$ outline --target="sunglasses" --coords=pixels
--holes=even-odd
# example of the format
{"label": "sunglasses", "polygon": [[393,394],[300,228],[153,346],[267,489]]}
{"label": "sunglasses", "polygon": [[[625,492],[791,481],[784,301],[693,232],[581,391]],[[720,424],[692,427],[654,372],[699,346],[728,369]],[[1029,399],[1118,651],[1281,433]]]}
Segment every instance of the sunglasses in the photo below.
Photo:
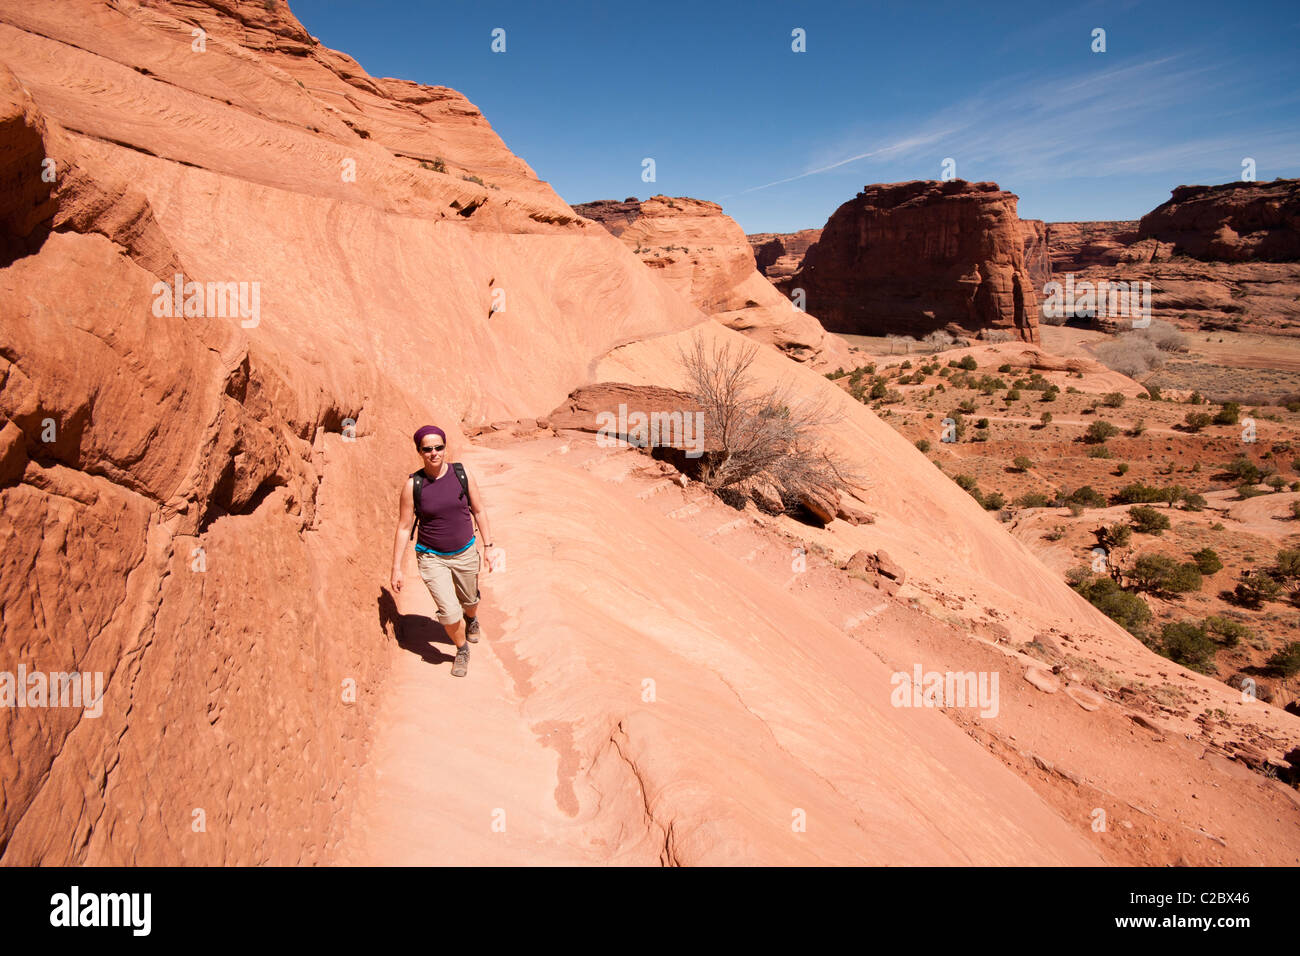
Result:
{"label": "sunglasses", "polygon": [[426,454],[434,452],[440,452],[445,449],[445,445],[439,445],[435,446],[421,446],[420,451]]}

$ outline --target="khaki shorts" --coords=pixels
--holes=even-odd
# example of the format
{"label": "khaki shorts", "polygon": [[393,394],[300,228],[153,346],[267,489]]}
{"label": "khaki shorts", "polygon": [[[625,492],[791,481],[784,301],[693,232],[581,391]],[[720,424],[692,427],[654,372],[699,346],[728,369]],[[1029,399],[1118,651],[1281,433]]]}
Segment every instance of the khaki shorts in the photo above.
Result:
{"label": "khaki shorts", "polygon": [[462,553],[448,558],[428,553],[417,553],[417,563],[420,574],[437,606],[437,620],[444,626],[454,624],[463,619],[462,605],[473,605],[478,603],[480,596],[478,588],[479,552],[476,542]]}

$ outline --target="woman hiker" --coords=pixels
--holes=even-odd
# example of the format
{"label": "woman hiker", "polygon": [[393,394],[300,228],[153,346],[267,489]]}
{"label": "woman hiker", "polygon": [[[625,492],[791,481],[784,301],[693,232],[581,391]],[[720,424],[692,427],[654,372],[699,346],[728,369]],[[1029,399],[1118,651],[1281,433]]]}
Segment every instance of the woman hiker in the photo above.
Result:
{"label": "woman hiker", "polygon": [[[469,644],[477,642],[480,630],[476,612],[479,604],[478,575],[480,560],[473,523],[486,540],[491,537],[476,480],[458,463],[447,463],[445,431],[427,424],[414,433],[415,444],[424,466],[407,478],[399,498],[399,517],[395,537],[391,584],[394,592],[400,592],[403,585],[402,560],[416,521],[416,498],[418,494],[418,538],[415,546],[420,574],[437,606],[437,618],[457,647],[451,675],[463,678],[468,670]],[[490,540],[483,542],[485,551],[494,547]]]}

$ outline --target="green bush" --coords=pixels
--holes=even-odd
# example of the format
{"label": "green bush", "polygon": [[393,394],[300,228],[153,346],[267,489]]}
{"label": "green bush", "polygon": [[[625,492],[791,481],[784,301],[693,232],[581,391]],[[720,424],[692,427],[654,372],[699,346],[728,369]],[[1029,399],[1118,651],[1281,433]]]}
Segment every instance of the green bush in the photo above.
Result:
{"label": "green bush", "polygon": [[1116,504],[1151,503],[1165,500],[1162,490],[1138,481],[1123,487],[1112,497],[1112,501]]}
{"label": "green bush", "polygon": [[1130,507],[1129,513],[1135,532],[1158,535],[1170,528],[1170,522],[1168,517],[1154,508],[1145,505]]}
{"label": "green bush", "polygon": [[1190,669],[1205,673],[1212,672],[1215,649],[1214,643],[1208,637],[1203,626],[1190,621],[1168,622],[1162,627],[1159,650],[1161,654]]}
{"label": "green bush", "polygon": [[1184,509],[1188,511],[1198,512],[1204,510],[1207,504],[1207,500],[1203,496],[1198,493],[1188,493],[1183,497],[1184,505]]}
{"label": "green bush", "polygon": [[1092,444],[1097,444],[1103,442],[1112,437],[1119,434],[1120,429],[1112,423],[1102,420],[1091,423],[1084,436],[1085,442]]}
{"label": "green bush", "polygon": [[961,359],[958,365],[961,369],[968,371],[973,371],[977,369],[978,364],[973,356],[967,355]]}
{"label": "green bush", "polygon": [[1104,444],[1095,446],[1089,449],[1088,454],[1088,458],[1099,459],[1113,459],[1115,454]]}
{"label": "green bush", "polygon": [[1278,571],[1282,576],[1289,578],[1300,577],[1300,550],[1294,549],[1282,549],[1277,552],[1276,559]]}
{"label": "green bush", "polygon": [[1024,473],[1033,467],[1033,463],[1027,456],[1019,455],[1014,458],[1012,463],[1014,468],[1018,471]]}
{"label": "green bush", "polygon": [[1214,416],[1213,423],[1217,425],[1233,425],[1239,423],[1240,409],[1240,405],[1235,402],[1226,402]]}
{"label": "green bush", "polygon": [[1208,616],[1205,622],[1206,631],[1221,644],[1229,648],[1234,647],[1243,641],[1251,641],[1255,638],[1253,632],[1246,626],[1232,619],[1221,616]]}
{"label": "green bush", "polygon": [[1125,404],[1126,398],[1121,392],[1112,392],[1105,395],[1102,401],[1107,407],[1114,408],[1120,408]]}
{"label": "green bush", "polygon": [[1258,608],[1264,601],[1276,598],[1281,590],[1281,584],[1270,575],[1262,571],[1257,570],[1244,573],[1240,581],[1234,588],[1234,599],[1241,605]]}
{"label": "green bush", "polygon": [[1212,419],[1209,414],[1202,412],[1188,412],[1184,419],[1184,422],[1187,429],[1194,433],[1200,431],[1211,423]]}
{"label": "green bush", "polygon": [[1300,642],[1290,642],[1271,656],[1267,662],[1268,666],[1285,678],[1290,678],[1300,671]]}
{"label": "green bush", "polygon": [[1106,507],[1107,503],[1105,497],[1089,485],[1085,485],[1078,488],[1067,497],[1066,501],[1079,504],[1085,507],[1096,508]]}
{"label": "green bush", "polygon": [[1155,593],[1183,593],[1199,590],[1202,583],[1202,576],[1196,565],[1191,563],[1181,565],[1168,555],[1156,554],[1143,554],[1138,557],[1130,574],[1134,584],[1138,589]]}
{"label": "green bush", "polygon": [[1192,557],[1200,572],[1207,575],[1216,573],[1223,568],[1223,563],[1216,551],[1206,546],[1194,553]]}
{"label": "green bush", "polygon": [[1044,426],[1051,423],[1053,419],[1051,412],[1044,411],[1040,417],[1040,424]]}
{"label": "green bush", "polygon": [[1005,506],[1006,502],[1005,497],[999,492],[994,492],[984,497],[982,503],[985,509],[991,511],[1001,510]]}
{"label": "green bush", "polygon": [[1101,611],[1121,626],[1139,638],[1143,637],[1144,627],[1151,617],[1150,609],[1139,596],[1123,591],[1110,577],[1098,576],[1075,585],[1075,590]]}
{"label": "green bush", "polygon": [[1017,507],[1032,508],[1040,508],[1047,507],[1050,503],[1050,499],[1046,494],[1039,492],[1028,492],[1023,495],[1014,502]]}
{"label": "green bush", "polygon": [[926,439],[921,439],[915,442],[916,448],[926,454],[931,448],[931,443]]}
{"label": "green bush", "polygon": [[1225,467],[1225,471],[1242,482],[1250,484],[1257,484],[1263,476],[1261,470],[1247,458],[1243,456],[1235,459]]}

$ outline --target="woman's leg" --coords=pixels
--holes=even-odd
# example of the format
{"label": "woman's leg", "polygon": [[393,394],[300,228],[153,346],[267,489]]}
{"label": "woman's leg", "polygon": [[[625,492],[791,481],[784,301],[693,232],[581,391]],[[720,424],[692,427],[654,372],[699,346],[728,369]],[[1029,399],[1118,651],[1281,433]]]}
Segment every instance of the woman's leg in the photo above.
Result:
{"label": "woman's leg", "polygon": [[437,619],[458,649],[465,645],[465,628],[453,576],[454,572],[446,560],[434,555],[422,553],[417,556],[417,564],[422,578],[426,584],[437,607]]}

